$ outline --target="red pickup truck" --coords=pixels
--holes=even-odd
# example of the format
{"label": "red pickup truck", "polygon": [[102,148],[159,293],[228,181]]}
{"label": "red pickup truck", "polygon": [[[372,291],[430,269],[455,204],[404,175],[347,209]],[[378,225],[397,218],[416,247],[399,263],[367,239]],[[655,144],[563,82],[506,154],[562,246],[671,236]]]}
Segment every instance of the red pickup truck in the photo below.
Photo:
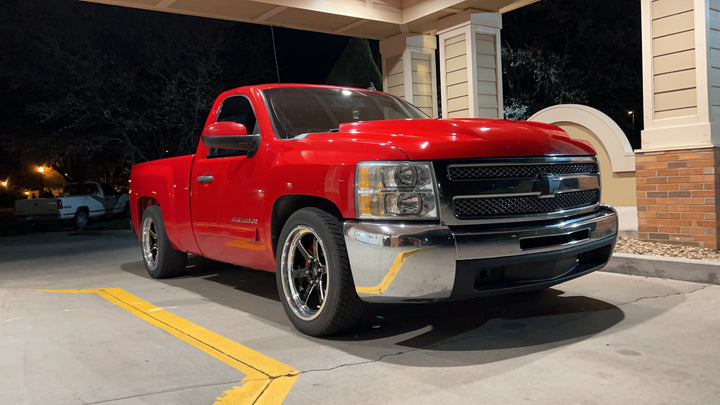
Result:
{"label": "red pickup truck", "polygon": [[600,203],[599,169],[594,150],[586,143],[569,138],[561,129],[547,124],[478,119],[429,119],[413,105],[383,92],[324,86],[273,84],[238,88],[221,94],[212,107],[195,154],[137,164],[132,167],[130,201],[132,220],[148,272],[155,279],[183,274],[188,253],[228,263],[275,272],[282,305],[297,330],[315,336],[338,332],[354,326],[363,313],[365,302],[410,302],[455,299],[542,289],[588,273],[607,264],[617,237],[617,215],[612,207]]}

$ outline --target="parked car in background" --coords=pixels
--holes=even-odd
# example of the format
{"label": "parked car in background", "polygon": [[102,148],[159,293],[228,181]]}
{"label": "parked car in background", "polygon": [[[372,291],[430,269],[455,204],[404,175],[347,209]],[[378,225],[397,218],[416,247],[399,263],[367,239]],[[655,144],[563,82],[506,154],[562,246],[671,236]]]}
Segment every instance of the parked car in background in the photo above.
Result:
{"label": "parked car in background", "polygon": [[96,182],[89,182],[85,183],[70,183],[65,186],[62,193],[59,197],[16,200],[14,214],[17,219],[34,223],[54,221],[72,221],[73,226],[77,229],[82,229],[86,227],[90,219],[128,213],[128,193],[117,193],[114,188],[107,184]]}

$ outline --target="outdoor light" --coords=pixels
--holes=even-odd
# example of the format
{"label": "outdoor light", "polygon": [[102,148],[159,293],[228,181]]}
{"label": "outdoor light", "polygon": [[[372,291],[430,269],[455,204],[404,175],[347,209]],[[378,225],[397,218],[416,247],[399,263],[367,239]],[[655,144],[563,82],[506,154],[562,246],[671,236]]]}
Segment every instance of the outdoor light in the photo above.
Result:
{"label": "outdoor light", "polygon": [[1,183],[3,187],[7,188],[8,184],[8,181],[4,181]]}
{"label": "outdoor light", "polygon": [[43,194],[45,189],[44,186],[44,177],[43,175],[45,171],[45,169],[43,166],[39,166],[38,169],[38,171],[40,175],[40,186],[39,197],[42,197]]}

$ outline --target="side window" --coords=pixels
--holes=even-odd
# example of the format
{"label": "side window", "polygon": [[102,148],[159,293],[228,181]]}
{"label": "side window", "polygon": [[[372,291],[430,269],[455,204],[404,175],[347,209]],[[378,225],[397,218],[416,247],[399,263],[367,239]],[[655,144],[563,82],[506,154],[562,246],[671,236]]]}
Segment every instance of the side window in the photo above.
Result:
{"label": "side window", "polygon": [[80,194],[81,189],[79,184],[73,184],[75,183],[71,184],[67,184],[64,189],[63,192],[63,196],[67,196],[76,195]]}
{"label": "side window", "polygon": [[112,196],[116,194],[115,190],[109,185],[104,183],[101,184],[104,196]]}
{"label": "side window", "polygon": [[96,185],[94,184],[83,184],[82,186],[82,190],[81,194],[84,195],[97,195],[100,193],[99,192]]}
{"label": "side window", "polygon": [[[250,102],[245,96],[231,96],[224,100],[217,117],[217,122],[225,121],[236,122],[244,125],[247,130],[248,134],[260,134],[259,129],[255,115]],[[240,156],[247,154],[243,151],[227,150],[222,149],[210,148],[207,158],[219,157]]]}

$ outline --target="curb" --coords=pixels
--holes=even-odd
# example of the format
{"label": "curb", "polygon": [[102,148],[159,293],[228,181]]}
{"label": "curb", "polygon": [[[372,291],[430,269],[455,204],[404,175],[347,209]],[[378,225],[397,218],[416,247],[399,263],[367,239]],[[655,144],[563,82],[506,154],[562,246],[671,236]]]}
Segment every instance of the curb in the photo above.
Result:
{"label": "curb", "polygon": [[654,256],[649,256],[619,253],[614,253],[608,263],[601,271],[624,274],[671,279],[712,284],[720,284],[720,261],[714,261]]}

